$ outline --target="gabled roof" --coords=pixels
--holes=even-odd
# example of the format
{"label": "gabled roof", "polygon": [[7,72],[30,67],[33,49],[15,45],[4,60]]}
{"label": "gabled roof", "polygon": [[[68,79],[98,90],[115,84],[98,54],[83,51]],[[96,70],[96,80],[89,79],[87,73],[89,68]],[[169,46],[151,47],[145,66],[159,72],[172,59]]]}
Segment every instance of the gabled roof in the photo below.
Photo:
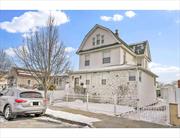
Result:
{"label": "gabled roof", "polygon": [[[84,44],[90,35],[98,28],[104,29],[105,30],[111,34],[115,39],[116,41],[117,39],[117,43],[120,43],[118,44],[122,43],[126,46],[128,46],[123,40],[118,37],[115,33],[110,30],[110,29],[98,24],[96,24],[86,35],[81,44],[79,48],[76,53],[78,54],[80,52],[84,52],[82,49]],[[105,45],[103,46],[102,44],[101,48],[103,48],[105,46],[107,45]],[[92,48],[91,50],[93,50]]]}
{"label": "gabled roof", "polygon": [[[96,24],[86,35],[81,44],[79,48],[76,53],[79,54],[79,53],[89,51],[98,49],[103,48],[109,47],[119,44],[123,43],[122,44],[125,46],[131,51],[137,55],[143,55],[145,52],[147,48],[148,56],[149,60],[151,61],[151,56],[149,46],[149,44],[147,40],[145,41],[140,42],[131,44],[128,45],[125,41],[123,41],[120,37],[110,30],[110,29],[98,24]],[[82,50],[84,45],[84,44],[88,38],[97,28],[100,28],[105,30],[111,34],[115,39],[116,41],[117,39],[117,42],[112,44],[106,45],[102,45],[99,47],[94,47],[90,49],[84,50]]]}

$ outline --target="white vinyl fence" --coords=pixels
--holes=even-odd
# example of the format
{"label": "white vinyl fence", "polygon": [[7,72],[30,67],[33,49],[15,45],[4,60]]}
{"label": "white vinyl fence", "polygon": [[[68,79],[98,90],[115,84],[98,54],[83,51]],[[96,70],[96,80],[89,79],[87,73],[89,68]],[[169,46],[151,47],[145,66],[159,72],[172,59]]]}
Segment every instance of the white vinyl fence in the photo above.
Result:
{"label": "white vinyl fence", "polygon": [[113,115],[117,116],[134,120],[139,120],[151,122],[161,124],[167,125],[169,123],[168,120],[169,120],[168,113],[169,110],[168,105],[165,101],[161,100],[159,100],[154,104],[149,106],[143,107],[138,107],[137,105],[138,100],[135,98],[122,97],[110,96],[98,96],[86,94],[63,94],[57,98],[54,98],[53,103],[54,106],[58,106],[71,108],[76,109],[93,112],[97,113],[101,113],[109,115]]}

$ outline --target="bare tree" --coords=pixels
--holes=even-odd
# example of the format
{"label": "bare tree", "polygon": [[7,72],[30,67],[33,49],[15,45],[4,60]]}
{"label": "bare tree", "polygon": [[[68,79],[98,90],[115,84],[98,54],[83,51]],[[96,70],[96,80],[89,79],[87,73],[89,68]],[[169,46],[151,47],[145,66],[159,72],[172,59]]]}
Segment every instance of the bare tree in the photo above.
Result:
{"label": "bare tree", "polygon": [[69,61],[66,51],[65,53],[65,48],[64,44],[60,42],[59,37],[58,29],[55,23],[55,18],[51,15],[50,15],[47,22],[47,26],[46,27],[38,28],[38,31],[35,32],[29,36],[25,38],[24,45],[23,47],[15,50],[15,52],[22,65],[27,68],[27,69],[38,82],[39,83],[43,86],[45,94],[45,98],[47,98],[47,93],[48,87],[51,83],[54,76],[61,73],[68,71],[69,65]]}
{"label": "bare tree", "polygon": [[5,52],[4,50],[0,50],[0,70],[3,71],[8,71],[12,65],[12,63],[8,56]]}

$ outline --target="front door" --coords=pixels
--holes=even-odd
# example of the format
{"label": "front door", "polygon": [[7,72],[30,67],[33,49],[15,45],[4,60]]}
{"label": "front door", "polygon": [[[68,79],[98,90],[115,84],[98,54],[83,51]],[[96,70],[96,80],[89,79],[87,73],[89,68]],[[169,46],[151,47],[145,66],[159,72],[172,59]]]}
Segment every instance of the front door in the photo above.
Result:
{"label": "front door", "polygon": [[79,86],[79,78],[75,78],[74,84],[74,88],[75,87]]}

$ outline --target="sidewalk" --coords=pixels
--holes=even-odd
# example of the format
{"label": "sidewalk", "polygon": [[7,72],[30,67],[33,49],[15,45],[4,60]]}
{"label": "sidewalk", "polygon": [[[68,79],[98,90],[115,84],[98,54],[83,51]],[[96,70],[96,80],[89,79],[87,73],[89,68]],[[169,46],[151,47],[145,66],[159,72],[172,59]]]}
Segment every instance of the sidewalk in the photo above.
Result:
{"label": "sidewalk", "polygon": [[102,121],[95,122],[91,125],[96,128],[166,128],[169,126],[165,126],[157,124],[141,121],[131,120],[123,118],[113,116],[109,116],[104,114],[96,113],[89,112],[75,109],[68,108],[55,106],[49,106],[49,109],[54,110],[66,112],[70,113],[77,114],[89,117],[97,118],[98,119]]}

